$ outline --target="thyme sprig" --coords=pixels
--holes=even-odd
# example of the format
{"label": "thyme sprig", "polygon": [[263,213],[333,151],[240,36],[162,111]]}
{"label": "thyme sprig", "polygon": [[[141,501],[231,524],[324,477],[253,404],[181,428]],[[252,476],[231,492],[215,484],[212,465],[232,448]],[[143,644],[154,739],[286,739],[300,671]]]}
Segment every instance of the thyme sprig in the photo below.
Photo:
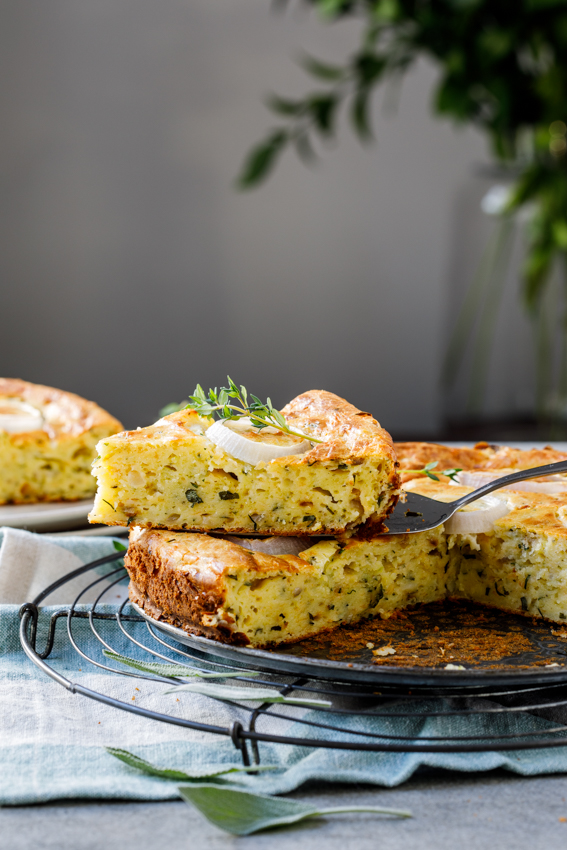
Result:
{"label": "thyme sprig", "polygon": [[318,443],[323,441],[290,427],[281,413],[273,407],[270,397],[265,403],[250,392],[250,398],[245,386],[238,387],[231,378],[227,375],[228,387],[209,389],[207,395],[202,387],[198,384],[186,407],[193,409],[200,415],[209,418],[214,418],[215,412],[220,420],[229,421],[249,417],[252,426],[259,430],[269,427],[274,427],[284,433]]}
{"label": "thyme sprig", "polygon": [[[438,466],[438,461],[427,463],[424,468],[420,470],[406,469],[400,470],[404,473],[409,473],[422,475],[426,476],[435,481],[439,481],[439,477],[430,471]],[[456,482],[456,477],[459,472],[462,471],[462,468],[452,468],[440,471],[440,474],[450,478],[451,479]]]}

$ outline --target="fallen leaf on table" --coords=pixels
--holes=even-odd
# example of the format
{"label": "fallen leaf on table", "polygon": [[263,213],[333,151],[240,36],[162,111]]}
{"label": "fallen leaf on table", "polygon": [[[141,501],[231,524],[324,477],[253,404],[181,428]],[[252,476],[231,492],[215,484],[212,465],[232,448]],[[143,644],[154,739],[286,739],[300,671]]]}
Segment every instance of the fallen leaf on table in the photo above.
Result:
{"label": "fallen leaf on table", "polygon": [[368,812],[404,818],[412,817],[410,812],[376,807],[354,806],[320,809],[296,800],[260,795],[210,784],[197,783],[178,787],[179,792],[183,799],[191,803],[214,825],[234,835],[247,835],[266,829],[291,824],[305,819],[339,813]]}

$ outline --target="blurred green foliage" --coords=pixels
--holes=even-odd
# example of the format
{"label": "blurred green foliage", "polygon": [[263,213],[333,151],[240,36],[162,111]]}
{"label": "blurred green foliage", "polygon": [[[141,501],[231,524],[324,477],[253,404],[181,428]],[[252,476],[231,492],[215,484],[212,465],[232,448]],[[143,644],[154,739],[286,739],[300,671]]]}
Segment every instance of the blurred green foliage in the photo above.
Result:
{"label": "blurred green foliage", "polygon": [[516,179],[505,214],[530,205],[529,243],[524,279],[524,298],[530,311],[535,312],[555,260],[567,250],[567,0],[300,0],[332,23],[354,17],[363,23],[360,45],[343,64],[328,64],[307,56],[301,64],[318,83],[318,90],[296,100],[273,96],[267,104],[280,122],[248,155],[239,178],[239,187],[247,189],[259,185],[269,174],[286,148],[292,147],[306,163],[315,158],[315,141],[335,136],[341,112],[345,110],[356,133],[364,143],[372,139],[371,97],[375,88],[389,79],[402,76],[422,55],[433,59],[441,71],[433,101],[434,111],[461,124],[473,124],[487,133],[497,162],[510,167]]}

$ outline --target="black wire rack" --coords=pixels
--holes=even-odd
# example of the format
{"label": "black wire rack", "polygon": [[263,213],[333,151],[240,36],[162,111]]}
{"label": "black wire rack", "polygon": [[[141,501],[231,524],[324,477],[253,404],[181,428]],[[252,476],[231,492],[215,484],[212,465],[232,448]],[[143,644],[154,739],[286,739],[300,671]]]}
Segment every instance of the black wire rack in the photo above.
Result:
{"label": "black wire rack", "polygon": [[[125,553],[118,552],[77,569],[50,585],[32,601],[21,606],[20,640],[26,655],[44,673],[72,693],[148,719],[230,738],[246,766],[261,765],[260,745],[265,742],[294,746],[386,753],[455,753],[522,750],[567,746],[567,682],[532,686],[492,687],[481,684],[477,686],[421,687],[418,691],[389,684],[375,688],[357,684],[279,675],[250,676],[251,671],[223,658],[213,660],[193,648],[165,639],[159,628],[138,615],[126,600],[111,613],[101,610],[112,591],[127,575],[122,565],[114,565]],[[226,703],[243,711],[247,722],[235,721],[226,726],[217,726],[154,711],[90,689],[58,672],[55,661],[48,663],[54,647],[56,632],[64,623],[67,638],[80,660],[117,675],[176,685],[179,679],[110,667],[102,649],[117,652],[113,644],[117,636],[125,637],[152,660],[193,667],[200,672],[230,672],[235,682],[270,688],[284,696],[292,693],[331,700],[331,706],[308,710],[287,705],[284,713],[278,704],[266,703],[252,710],[241,701],[222,699]],[[464,733],[414,738],[392,732],[356,730],[347,725],[354,718],[420,718],[424,717],[459,718],[458,731]],[[465,724],[482,715],[512,715],[527,713],[553,720],[554,724],[527,731],[489,734],[483,727],[482,740]],[[94,571],[93,580],[72,603],[53,612],[45,626],[47,633],[44,649],[39,649],[37,644],[42,602],[54,591],[89,571]],[[79,620],[88,620],[89,651],[82,645],[76,626]],[[140,641],[132,632],[132,624],[145,624],[147,637]],[[94,602],[87,606],[80,600],[92,589],[100,590]],[[302,736],[285,734],[290,721],[305,730]],[[99,658],[95,657],[90,638],[94,635],[100,647]],[[109,573],[99,569],[107,565],[113,566]],[[259,726],[269,726],[269,731],[259,731]]]}

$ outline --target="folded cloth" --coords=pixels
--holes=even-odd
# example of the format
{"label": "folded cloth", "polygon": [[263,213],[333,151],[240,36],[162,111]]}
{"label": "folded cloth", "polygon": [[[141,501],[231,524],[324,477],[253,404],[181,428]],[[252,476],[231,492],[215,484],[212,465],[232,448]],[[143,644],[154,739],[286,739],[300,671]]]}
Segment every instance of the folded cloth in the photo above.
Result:
{"label": "folded cloth", "polygon": [[[115,549],[113,538],[105,537],[92,538],[51,536],[35,534],[23,530],[0,527],[0,603],[21,603],[32,600],[53,582],[84,564],[113,553]],[[59,589],[46,601],[61,604],[71,603],[81,591],[93,581],[93,575],[89,572],[84,576],[76,578]],[[91,601],[87,596],[84,601]]]}
{"label": "folded cloth", "polygon": [[[19,639],[19,604],[4,604],[0,606],[0,661],[2,681],[0,696],[0,805],[23,804],[74,798],[161,800],[177,798],[176,783],[139,773],[106,753],[105,746],[127,749],[157,765],[202,775],[224,767],[242,765],[241,757],[229,737],[184,728],[128,713],[67,690],[42,672],[23,653]],[[231,782],[265,793],[286,793],[313,779],[334,782],[364,782],[390,787],[405,781],[422,765],[469,772],[491,770],[501,767],[526,776],[567,770],[567,751],[563,747],[511,752],[453,753],[368,753],[260,743],[261,764],[278,766],[279,770],[255,776],[231,774]],[[261,715],[256,727],[260,732],[301,737],[340,737],[337,733],[306,727],[297,720],[303,715],[356,732],[385,736],[402,736],[418,741],[432,736],[469,735],[480,741],[494,735],[527,734],[552,727],[547,720],[523,713],[461,717],[435,717],[432,712],[447,709],[442,700],[418,701],[389,709],[395,717],[331,715],[304,709],[277,708],[287,718],[281,721]],[[91,664],[71,646],[66,629],[66,618],[59,618],[49,664],[71,682],[146,709],[228,729],[237,720],[246,728],[249,712],[195,693],[165,694],[170,685],[116,674]],[[114,551],[111,539],[51,538],[5,530],[0,551],[0,586],[15,600],[20,575],[23,589],[19,603],[31,598],[39,588],[83,561],[93,560]],[[87,619],[72,620],[73,635],[81,651],[98,663],[123,671],[133,671],[105,657]],[[94,625],[116,652],[143,660],[158,660],[131,642],[112,620],[94,620]],[[53,601],[58,604],[40,610],[37,649],[43,650],[50,616],[69,600],[61,587]],[[126,629],[138,642],[180,659],[154,642],[144,623],[127,623]],[[116,613],[116,604],[101,605],[101,613]],[[93,580],[92,572],[86,576],[86,584]],[[6,569],[16,574],[8,580]],[[411,717],[401,716],[408,711],[416,713]]]}

